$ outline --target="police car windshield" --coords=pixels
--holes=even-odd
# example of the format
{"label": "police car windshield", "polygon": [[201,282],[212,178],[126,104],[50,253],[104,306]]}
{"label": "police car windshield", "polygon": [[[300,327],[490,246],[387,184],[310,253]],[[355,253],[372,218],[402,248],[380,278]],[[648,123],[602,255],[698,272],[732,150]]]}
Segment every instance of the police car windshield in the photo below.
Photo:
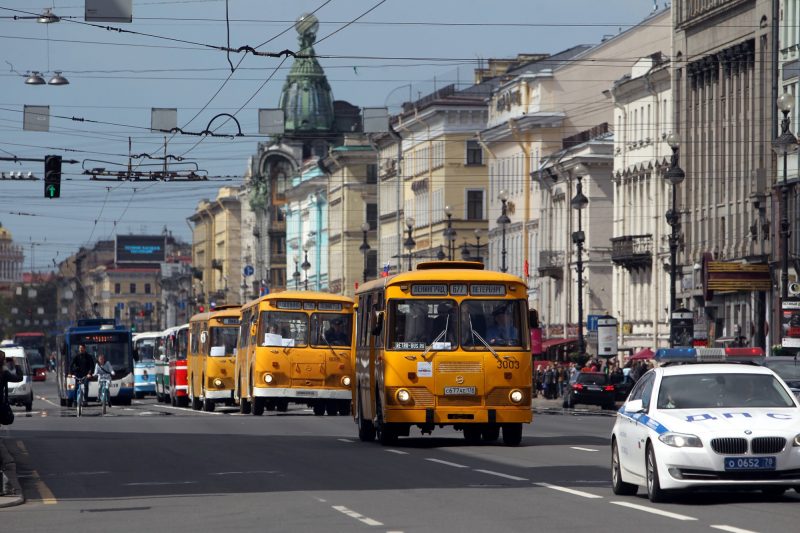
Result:
{"label": "police car windshield", "polygon": [[794,401],[777,379],[773,375],[755,374],[709,373],[711,374],[665,376],[662,380],[658,395],[657,408],[664,409],[745,408],[790,408],[795,407]]}

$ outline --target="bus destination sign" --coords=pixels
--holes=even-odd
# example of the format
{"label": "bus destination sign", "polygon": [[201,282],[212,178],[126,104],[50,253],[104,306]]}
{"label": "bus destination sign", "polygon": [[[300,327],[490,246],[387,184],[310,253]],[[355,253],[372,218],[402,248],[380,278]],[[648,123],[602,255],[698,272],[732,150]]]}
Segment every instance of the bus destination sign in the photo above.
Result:
{"label": "bus destination sign", "polygon": [[448,286],[445,284],[412,284],[412,296],[444,296],[448,295]]}
{"label": "bus destination sign", "polygon": [[470,286],[470,294],[473,296],[505,296],[506,292],[506,288],[505,285],[499,284],[474,284]]}

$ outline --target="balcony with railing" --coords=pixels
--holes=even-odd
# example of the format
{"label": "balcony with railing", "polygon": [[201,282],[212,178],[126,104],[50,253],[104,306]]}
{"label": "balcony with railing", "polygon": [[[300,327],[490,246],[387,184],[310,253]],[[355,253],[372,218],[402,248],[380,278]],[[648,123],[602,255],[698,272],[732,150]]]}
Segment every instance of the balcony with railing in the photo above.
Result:
{"label": "balcony with railing", "polygon": [[565,259],[565,255],[564,251],[542,250],[539,253],[539,264],[538,271],[540,275],[559,279],[563,277],[563,268]]}
{"label": "balcony with railing", "polygon": [[617,237],[611,239],[612,247],[611,258],[614,263],[628,269],[641,268],[651,265],[653,250],[653,238],[651,234],[643,235],[632,235]]}

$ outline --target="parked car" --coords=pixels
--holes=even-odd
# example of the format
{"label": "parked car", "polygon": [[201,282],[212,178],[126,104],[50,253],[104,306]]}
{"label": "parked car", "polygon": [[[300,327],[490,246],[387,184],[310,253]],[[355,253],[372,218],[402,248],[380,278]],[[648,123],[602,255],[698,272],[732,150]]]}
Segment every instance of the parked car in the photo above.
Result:
{"label": "parked car", "polygon": [[26,355],[32,372],[33,381],[46,381],[47,370],[44,356],[36,349],[29,348],[25,350]]}
{"label": "parked car", "polygon": [[1,348],[6,355],[6,359],[14,362],[18,368],[22,370],[23,378],[22,382],[14,382],[8,383],[8,397],[10,405],[17,405],[24,406],[27,411],[31,411],[33,400],[32,371],[27,359],[24,348],[18,346],[6,345]]}
{"label": "parked car", "polygon": [[598,405],[605,409],[614,409],[616,391],[614,385],[610,383],[608,376],[604,373],[598,372],[580,372],[570,384],[564,397],[563,403],[563,407],[568,408],[573,408],[576,404],[593,405]]}
{"label": "parked car", "polygon": [[800,359],[790,356],[773,356],[765,358],[764,365],[774,371],[789,387],[798,399],[800,399]]}

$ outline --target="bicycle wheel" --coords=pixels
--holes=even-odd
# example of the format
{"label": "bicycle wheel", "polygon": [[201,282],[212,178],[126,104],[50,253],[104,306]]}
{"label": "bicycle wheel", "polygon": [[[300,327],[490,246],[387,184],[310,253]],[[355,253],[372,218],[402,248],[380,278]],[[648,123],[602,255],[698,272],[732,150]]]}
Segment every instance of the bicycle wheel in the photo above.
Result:
{"label": "bicycle wheel", "polygon": [[76,399],[77,417],[81,417],[82,411],[83,398],[82,389],[82,384],[80,384],[76,390]]}
{"label": "bicycle wheel", "polygon": [[104,388],[102,391],[101,397],[100,399],[102,407],[102,414],[105,415],[107,411],[108,397],[108,393],[107,389]]}

